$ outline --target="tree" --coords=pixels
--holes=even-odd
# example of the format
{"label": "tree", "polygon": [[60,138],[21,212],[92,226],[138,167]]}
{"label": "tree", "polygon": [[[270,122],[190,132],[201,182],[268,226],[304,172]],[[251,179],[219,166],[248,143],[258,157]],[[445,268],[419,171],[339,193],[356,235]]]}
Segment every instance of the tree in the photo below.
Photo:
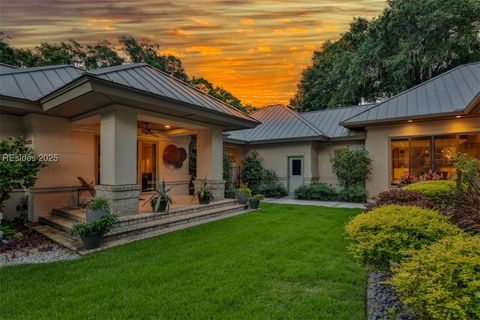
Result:
{"label": "tree", "polygon": [[10,138],[0,141],[0,153],[2,156],[0,159],[0,211],[3,206],[5,201],[10,198],[10,193],[15,189],[20,189],[32,187],[37,179],[37,174],[42,165],[38,158],[34,153],[32,148],[30,147],[31,141],[25,139],[21,137],[10,137]]}
{"label": "tree", "polygon": [[413,0],[389,0],[386,8],[380,16],[370,21],[359,18],[355,19],[346,33],[342,34],[339,40],[326,42],[320,51],[314,52],[311,65],[304,70],[298,86],[298,93],[291,99],[291,104],[301,111],[314,110],[356,104],[363,100],[374,102],[396,94],[462,64],[480,60],[480,25],[478,18],[480,14],[480,0],[458,0],[454,1],[432,0],[421,1]]}
{"label": "tree", "polygon": [[358,186],[362,186],[370,173],[371,173],[371,160],[368,151],[364,148],[359,149],[343,148],[335,152],[334,158],[331,158],[332,170],[336,175],[340,186],[347,188]]}

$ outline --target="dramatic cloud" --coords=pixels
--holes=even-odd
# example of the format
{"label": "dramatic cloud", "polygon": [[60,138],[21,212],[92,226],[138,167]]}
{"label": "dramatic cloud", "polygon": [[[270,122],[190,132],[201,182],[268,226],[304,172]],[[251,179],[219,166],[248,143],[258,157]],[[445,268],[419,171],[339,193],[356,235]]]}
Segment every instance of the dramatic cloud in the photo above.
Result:
{"label": "dramatic cloud", "polygon": [[160,53],[174,55],[181,58],[189,75],[206,78],[232,92],[244,102],[260,106],[273,103],[286,103],[295,92],[300,73],[310,62],[313,50],[319,50],[323,42],[329,39],[335,39],[346,30],[353,17],[362,16],[371,18],[380,14],[386,4],[385,0],[206,0],[199,1],[183,0],[140,0],[136,1],[120,0],[2,0],[0,4],[1,31],[12,38],[12,46],[31,48],[43,42],[56,42],[72,38],[84,44],[94,43],[106,39],[115,45],[118,37],[125,34],[158,42],[160,46]]}

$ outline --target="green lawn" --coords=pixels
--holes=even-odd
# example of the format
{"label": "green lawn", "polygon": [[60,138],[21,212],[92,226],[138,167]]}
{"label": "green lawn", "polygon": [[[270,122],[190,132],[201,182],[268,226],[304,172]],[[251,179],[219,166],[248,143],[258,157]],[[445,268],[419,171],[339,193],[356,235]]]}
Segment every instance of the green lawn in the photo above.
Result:
{"label": "green lawn", "polygon": [[347,251],[343,228],[346,221],[360,210],[286,205],[262,204],[262,210],[114,248],[73,261],[40,265],[13,266],[0,268],[0,318],[5,319],[324,319],[364,319],[365,273]]}

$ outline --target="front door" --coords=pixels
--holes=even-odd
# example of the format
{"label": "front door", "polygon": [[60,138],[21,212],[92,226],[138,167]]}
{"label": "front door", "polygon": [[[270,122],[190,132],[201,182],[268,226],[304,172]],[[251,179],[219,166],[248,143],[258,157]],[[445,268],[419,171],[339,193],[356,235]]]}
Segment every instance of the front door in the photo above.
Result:
{"label": "front door", "polygon": [[138,179],[141,186],[142,191],[152,191],[148,189],[151,189],[155,188],[158,173],[157,168],[158,143],[149,141],[138,141]]}
{"label": "front door", "polygon": [[293,194],[295,190],[296,189],[304,184],[304,179],[303,172],[304,170],[303,157],[289,157],[288,160],[288,188],[289,194]]}

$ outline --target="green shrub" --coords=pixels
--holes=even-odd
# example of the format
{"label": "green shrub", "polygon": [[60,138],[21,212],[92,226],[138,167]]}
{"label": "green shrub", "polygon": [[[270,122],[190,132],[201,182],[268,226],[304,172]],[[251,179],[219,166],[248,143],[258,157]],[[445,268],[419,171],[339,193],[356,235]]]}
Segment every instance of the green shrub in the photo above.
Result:
{"label": "green shrub", "polygon": [[301,186],[294,191],[295,197],[299,199],[314,200],[324,200],[322,201],[336,200],[338,197],[338,193],[335,187],[331,185],[324,183],[311,183],[313,184],[305,185]]}
{"label": "green shrub", "polygon": [[421,193],[416,191],[412,191],[403,189],[393,189],[384,191],[374,198],[372,202],[367,204],[366,212],[376,208],[389,204],[396,204],[406,206],[416,206],[428,209],[433,209],[433,204],[427,200],[425,196]]}
{"label": "green shrub", "polygon": [[87,236],[91,233],[100,232],[106,232],[112,229],[114,225],[118,218],[117,216],[112,214],[108,214],[100,217],[94,221],[88,223],[80,224],[75,225],[70,231],[71,236],[72,235]]}
{"label": "green shrub", "polygon": [[8,225],[0,225],[0,231],[4,233],[4,238],[7,240],[14,236],[16,234],[16,230],[10,226]]}
{"label": "green shrub", "polygon": [[247,184],[251,189],[259,184],[263,181],[264,171],[263,167],[262,167],[259,155],[257,152],[251,152],[242,162],[242,167],[241,174],[243,183]]}
{"label": "green shrub", "polygon": [[249,200],[254,201],[263,201],[265,198],[266,197],[262,194],[256,194],[254,195],[250,197],[249,196]]}
{"label": "green shrub", "polygon": [[343,201],[350,202],[364,203],[367,199],[367,192],[365,188],[361,186],[357,185],[358,186],[354,186],[346,187],[344,188],[339,191],[338,198]]}
{"label": "green shrub", "polygon": [[412,258],[393,268],[393,276],[389,282],[400,297],[401,301],[421,319],[443,320],[454,319],[480,319],[480,236],[468,236],[464,234],[445,238],[434,244],[415,253]]}
{"label": "green shrub", "polygon": [[286,189],[282,184],[277,182],[278,183],[263,183],[258,185],[253,188],[253,194],[262,194],[266,197],[273,198],[279,198],[284,197],[288,195],[288,193]]}
{"label": "green shrub", "polygon": [[92,210],[109,209],[110,204],[110,200],[108,197],[104,196],[94,196],[88,203],[88,208]]}
{"label": "green shrub", "polygon": [[411,255],[412,251],[420,249],[433,243],[447,236],[459,234],[461,230],[448,222],[447,218],[436,211],[413,206],[387,205],[359,215],[353,218],[346,226],[346,230],[352,242],[350,248],[354,255],[364,264],[378,270],[389,269],[392,263],[400,262]]}
{"label": "green shrub", "polygon": [[247,198],[251,196],[252,194],[251,190],[247,187],[246,186],[242,186],[236,189],[236,194],[244,194]]}
{"label": "green shrub", "polygon": [[456,185],[455,181],[451,180],[434,180],[430,181],[420,181],[406,186],[401,189],[415,191],[422,193],[429,201],[436,205],[441,205],[445,199],[448,199],[455,190]]}
{"label": "green shrub", "polygon": [[363,185],[365,180],[371,172],[371,160],[368,153],[364,148],[359,149],[343,148],[336,152],[333,158],[331,158],[332,170],[336,175],[339,182],[340,186],[346,187],[358,185]]}

